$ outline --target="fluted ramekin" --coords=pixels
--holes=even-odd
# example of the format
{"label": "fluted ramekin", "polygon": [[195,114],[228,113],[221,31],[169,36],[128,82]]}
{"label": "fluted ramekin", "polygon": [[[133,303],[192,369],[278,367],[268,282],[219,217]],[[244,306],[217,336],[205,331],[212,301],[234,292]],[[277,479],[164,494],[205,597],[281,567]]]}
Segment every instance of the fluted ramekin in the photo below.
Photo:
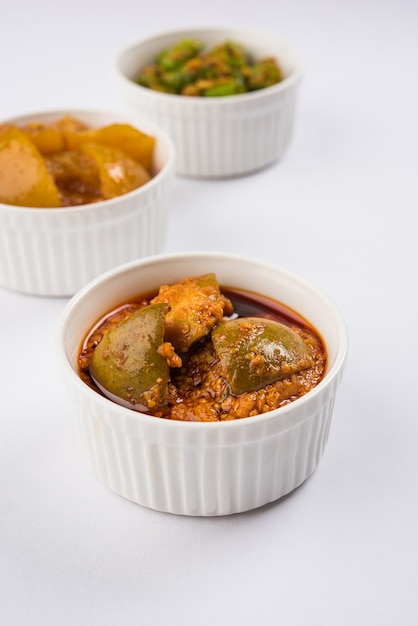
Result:
{"label": "fluted ramekin", "polygon": [[[171,513],[200,516],[217,516],[250,510],[271,502],[292,491],[311,475],[323,455],[328,437],[337,389],[341,380],[346,358],[348,338],[343,318],[331,301],[313,286],[286,270],[250,258],[226,254],[201,252],[157,256],[124,265],[94,280],[73,297],[62,313],[57,331],[57,357],[63,381],[72,402],[81,445],[91,469],[102,483],[118,494],[143,506]],[[302,314],[322,335],[328,354],[326,375],[314,389],[301,398],[280,409],[256,416],[233,421],[204,423],[173,421],[142,414],[116,404],[97,393],[82,381],[78,374],[77,358],[82,341],[89,330],[103,314],[124,301],[191,274],[214,272],[220,284],[245,289],[272,297]]]}
{"label": "fluted ramekin", "polygon": [[120,264],[160,252],[166,238],[169,197],[174,169],[174,147],[165,132],[150,123],[135,121],[116,113],[92,110],[67,110],[61,111],[36,112],[5,121],[17,125],[23,125],[31,121],[50,122],[68,113],[92,127],[98,127],[117,122],[133,124],[140,130],[157,138],[152,167],[155,174],[150,181],[138,189],[113,199],[81,206],[50,209],[12,206],[0,202],[0,286],[32,295],[49,296],[70,296],[95,277]]}
{"label": "fluted ramekin", "polygon": [[[133,116],[144,116],[161,126],[172,137],[176,150],[176,170],[178,174],[194,177],[214,178],[235,176],[249,173],[273,163],[285,153],[293,134],[297,93],[301,75],[301,62],[297,53],[289,44],[271,35],[248,30],[220,28],[194,28],[163,33],[143,40],[125,49],[119,54],[116,64],[116,83],[124,108]],[[276,85],[254,92],[231,96],[206,98],[185,96],[162,93],[140,86],[133,81],[143,67],[153,62],[158,53],[182,39],[196,37],[209,47],[230,40],[238,41],[256,59],[274,56],[281,66],[285,76],[284,80]]]}

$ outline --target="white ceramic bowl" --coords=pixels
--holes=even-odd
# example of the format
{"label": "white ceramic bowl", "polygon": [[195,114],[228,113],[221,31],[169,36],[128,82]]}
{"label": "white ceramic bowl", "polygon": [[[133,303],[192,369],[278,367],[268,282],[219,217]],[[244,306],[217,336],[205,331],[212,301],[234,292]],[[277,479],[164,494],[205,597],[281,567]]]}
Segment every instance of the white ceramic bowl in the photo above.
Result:
{"label": "white ceramic bowl", "polygon": [[[336,392],[341,379],[347,351],[347,334],[345,324],[338,310],[323,294],[303,280],[285,270],[248,258],[226,254],[201,252],[157,256],[128,264],[109,272],[93,281],[72,298],[63,312],[57,332],[57,350],[59,366],[73,405],[82,447],[92,470],[104,484],[117,493],[141,505],[162,511],[188,515],[215,516],[250,510],[275,500],[295,489],[313,472],[322,456],[328,437]],[[82,341],[93,324],[106,312],[130,298],[191,274],[196,275],[214,271],[220,284],[247,289],[279,300],[303,315],[321,334],[328,352],[327,373],[317,387],[303,397],[284,407],[261,415],[233,421],[204,423],[172,421],[139,413],[116,404],[97,393],[82,381],[77,372],[77,358]]]}
{"label": "white ceramic bowl", "polygon": [[[176,165],[177,173],[195,177],[225,177],[245,174],[267,166],[283,155],[290,141],[293,132],[297,89],[301,73],[301,64],[297,53],[286,43],[270,35],[246,30],[219,28],[196,28],[160,34],[139,42],[120,53],[116,65],[116,83],[124,106],[131,115],[144,116],[164,128],[173,139],[177,154]],[[277,85],[254,92],[233,96],[213,98],[190,97],[160,93],[143,87],[133,82],[142,67],[153,62],[160,51],[186,37],[198,37],[210,47],[228,40],[238,41],[256,59],[272,56],[276,57],[285,74],[285,79]]]}
{"label": "white ceramic bowl", "polygon": [[23,125],[34,120],[47,123],[69,113],[92,127],[98,127],[117,122],[131,123],[144,132],[156,137],[153,168],[155,175],[149,182],[134,191],[113,199],[83,206],[48,209],[19,207],[0,203],[0,286],[33,295],[52,296],[65,296],[72,295],[93,278],[106,271],[125,262],[160,252],[166,237],[169,196],[174,169],[174,149],[171,141],[163,131],[151,124],[109,112],[82,110],[37,112],[5,121],[17,125]]}

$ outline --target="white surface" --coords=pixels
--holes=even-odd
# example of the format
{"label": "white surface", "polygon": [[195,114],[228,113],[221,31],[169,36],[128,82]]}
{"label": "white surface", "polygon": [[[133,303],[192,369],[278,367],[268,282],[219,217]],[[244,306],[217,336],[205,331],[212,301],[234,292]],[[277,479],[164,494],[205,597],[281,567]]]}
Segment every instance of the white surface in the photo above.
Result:
{"label": "white surface", "polygon": [[279,263],[309,279],[329,295],[344,313],[351,339],[348,365],[338,396],[326,453],[311,479],[284,500],[254,512],[216,519],[183,518],[142,508],[114,495],[89,474],[77,450],[71,413],[56,367],[52,342],[56,321],[67,300],[36,298],[0,290],[1,385],[0,490],[0,623],[23,626],[123,625],[252,624],[297,626],[416,625],[418,618],[418,540],[418,414],[416,398],[417,312],[417,200],[418,88],[416,79],[418,6],[414,0],[294,1],[260,0],[254,5],[216,0],[206,5],[184,0],[173,3],[137,3],[121,0],[108,6],[76,0],[63,6],[48,0],[3,2],[0,44],[1,118],[45,107],[119,106],[111,82],[113,57],[125,43],[162,29],[214,22],[220,14],[224,23],[268,29],[295,43],[306,62],[294,139],[283,161],[253,176],[220,182],[175,180],[166,252],[207,248],[241,253],[249,250],[261,259]]}

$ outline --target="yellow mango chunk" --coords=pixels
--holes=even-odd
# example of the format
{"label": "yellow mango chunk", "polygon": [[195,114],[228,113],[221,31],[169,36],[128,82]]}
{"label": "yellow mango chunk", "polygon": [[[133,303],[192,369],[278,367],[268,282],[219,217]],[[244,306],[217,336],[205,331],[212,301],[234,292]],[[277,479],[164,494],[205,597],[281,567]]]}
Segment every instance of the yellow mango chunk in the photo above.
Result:
{"label": "yellow mango chunk", "polygon": [[65,148],[65,141],[63,133],[56,128],[34,123],[26,126],[21,129],[30,139],[35,145],[42,155],[48,155],[57,152],[63,151]]}
{"label": "yellow mango chunk", "polygon": [[14,127],[7,127],[0,132],[0,202],[13,205],[29,207],[43,207],[47,208],[60,206],[60,199],[57,187],[48,171],[41,154],[34,144],[24,132]]}
{"label": "yellow mango chunk", "polygon": [[116,124],[118,123],[95,129],[83,130],[78,132],[74,131],[66,131],[65,135],[67,142],[67,148],[70,150],[78,149],[83,143],[93,143],[107,146],[119,150],[142,165],[150,172],[152,164],[152,160],[155,143],[155,138],[145,134],[128,124]]}
{"label": "yellow mango chunk", "polygon": [[73,132],[77,132],[88,129],[88,125],[81,121],[73,117],[69,114],[67,114],[62,117],[56,120],[49,125],[54,128],[55,128],[64,134]]}
{"label": "yellow mango chunk", "polygon": [[93,143],[85,143],[80,146],[80,150],[86,155],[92,158],[97,166],[99,174],[102,195],[104,199],[109,199],[129,192],[141,186],[150,180],[151,176],[143,166],[135,161],[119,150],[111,147]]}
{"label": "yellow mango chunk", "polygon": [[87,125],[83,122],[74,118],[70,115],[66,115],[48,124],[34,121],[20,128],[28,136],[36,146],[42,155],[48,155],[66,150],[67,147],[66,134],[78,133],[88,129]]}

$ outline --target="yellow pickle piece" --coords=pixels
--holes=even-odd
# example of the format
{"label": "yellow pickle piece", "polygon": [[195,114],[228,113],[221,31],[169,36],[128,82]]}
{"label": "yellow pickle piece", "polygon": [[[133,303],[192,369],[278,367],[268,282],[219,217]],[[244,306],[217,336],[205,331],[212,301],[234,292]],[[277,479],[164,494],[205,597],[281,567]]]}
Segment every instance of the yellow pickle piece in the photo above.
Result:
{"label": "yellow pickle piece", "polygon": [[82,144],[89,143],[104,145],[119,150],[132,159],[140,164],[149,171],[151,170],[154,147],[156,142],[155,138],[142,132],[128,124],[116,123],[99,128],[74,131],[66,131],[65,136],[68,150],[73,150],[78,149]]}
{"label": "yellow pickle piece", "polygon": [[40,207],[51,208],[60,206],[60,199],[58,190],[46,166],[41,154],[35,145],[26,134],[16,127],[4,127],[0,132],[0,202],[8,204],[26,207]]}
{"label": "yellow pickle piece", "polygon": [[24,132],[35,145],[42,155],[48,155],[65,150],[65,139],[63,134],[59,129],[41,124],[32,123],[22,128],[22,132]]}
{"label": "yellow pickle piece", "polygon": [[152,299],[152,303],[167,303],[170,308],[166,315],[166,324],[165,337],[180,353],[185,352],[195,343],[208,335],[213,327],[222,320],[224,315],[232,312],[232,305],[228,299],[222,295],[214,272],[195,277],[187,277],[171,285],[165,285],[160,287],[158,295]]}
{"label": "yellow pickle piece", "polygon": [[141,186],[150,180],[151,176],[143,166],[127,156],[121,151],[111,147],[93,143],[80,145],[80,151],[94,160],[97,166],[99,174],[101,190],[103,199],[110,199],[127,193]]}

